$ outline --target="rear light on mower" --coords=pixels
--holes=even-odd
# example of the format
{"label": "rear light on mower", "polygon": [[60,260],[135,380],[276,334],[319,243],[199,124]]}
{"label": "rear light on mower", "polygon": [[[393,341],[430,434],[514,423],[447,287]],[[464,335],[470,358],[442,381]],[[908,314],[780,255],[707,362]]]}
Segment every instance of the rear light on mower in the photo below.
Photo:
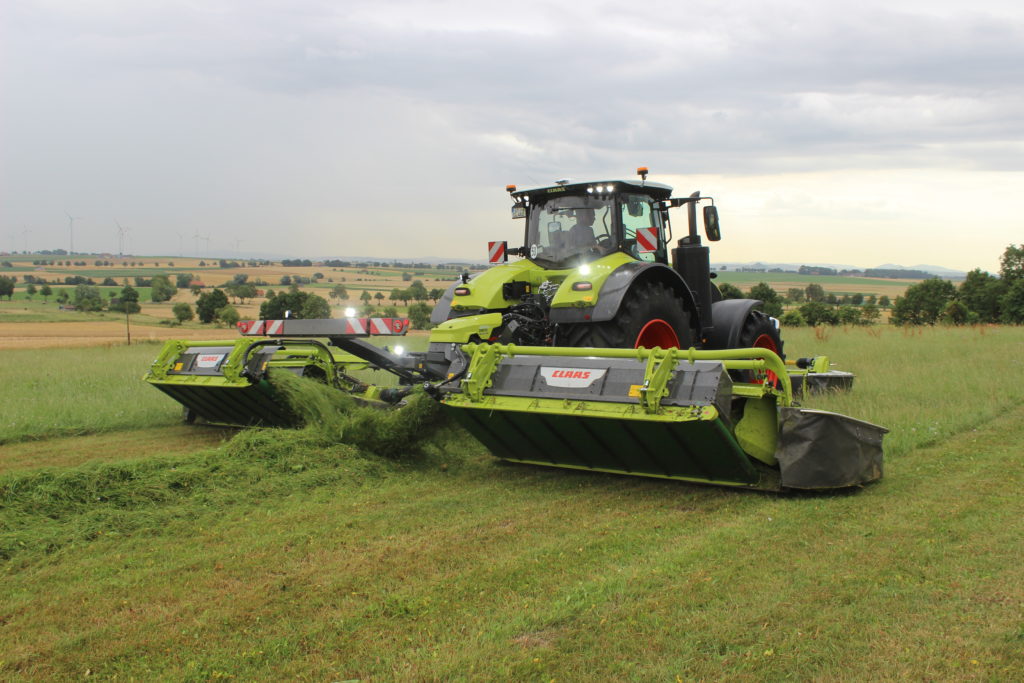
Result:
{"label": "rear light on mower", "polygon": [[457,287],[454,291],[454,295],[459,296],[465,296],[470,294],[470,289],[467,287]]}

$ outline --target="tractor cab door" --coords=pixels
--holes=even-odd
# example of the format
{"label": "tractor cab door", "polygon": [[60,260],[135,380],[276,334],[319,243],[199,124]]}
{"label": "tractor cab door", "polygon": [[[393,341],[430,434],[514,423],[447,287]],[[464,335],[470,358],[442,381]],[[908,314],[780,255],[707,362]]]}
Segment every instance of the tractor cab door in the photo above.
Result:
{"label": "tractor cab door", "polygon": [[647,195],[626,193],[620,197],[621,221],[623,228],[623,250],[638,260],[649,262],[668,263],[667,254],[665,228],[662,218],[662,213],[655,202]]}

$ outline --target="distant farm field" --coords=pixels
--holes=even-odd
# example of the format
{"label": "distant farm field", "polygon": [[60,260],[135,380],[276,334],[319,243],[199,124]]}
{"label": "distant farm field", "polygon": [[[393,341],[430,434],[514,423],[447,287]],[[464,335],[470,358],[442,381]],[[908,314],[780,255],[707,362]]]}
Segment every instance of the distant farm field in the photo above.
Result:
{"label": "distant farm field", "polygon": [[886,478],[862,490],[826,495],[779,496],[628,477],[502,465],[440,415],[411,413],[407,447],[387,458],[349,430],[219,430],[180,426],[177,405],[140,380],[159,346],[3,351],[0,366],[7,401],[0,430],[0,634],[0,678],[7,680],[135,679],[140,680],[782,680],[1017,680],[1024,667],[1024,388],[1024,327],[901,329],[886,327],[785,331],[789,355],[826,354],[859,377],[852,393],[808,398],[808,403],[888,426]]}

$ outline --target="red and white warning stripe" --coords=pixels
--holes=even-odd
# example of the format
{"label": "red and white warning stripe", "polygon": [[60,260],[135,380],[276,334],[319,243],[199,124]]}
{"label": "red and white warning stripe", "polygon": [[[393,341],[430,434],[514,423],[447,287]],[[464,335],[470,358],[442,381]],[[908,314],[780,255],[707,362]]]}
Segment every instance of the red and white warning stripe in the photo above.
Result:
{"label": "red and white warning stripe", "polygon": [[643,228],[638,228],[636,232],[636,241],[639,253],[649,253],[656,252],[658,247],[658,228],[654,227],[645,227]]}
{"label": "red and white warning stripe", "polygon": [[236,324],[242,336],[296,336],[300,337],[319,336],[329,337],[338,336],[404,335],[410,327],[410,320],[401,318],[353,318],[310,320],[293,319],[283,320],[254,320],[240,321]]}
{"label": "red and white warning stripe", "polygon": [[507,241],[492,241],[488,243],[488,253],[489,263],[495,264],[507,262]]}

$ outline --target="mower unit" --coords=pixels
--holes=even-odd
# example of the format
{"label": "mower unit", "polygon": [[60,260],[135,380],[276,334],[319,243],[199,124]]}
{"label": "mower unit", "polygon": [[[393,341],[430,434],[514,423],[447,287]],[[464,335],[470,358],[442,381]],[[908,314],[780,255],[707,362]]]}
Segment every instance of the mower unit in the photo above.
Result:
{"label": "mower unit", "polygon": [[[144,379],[183,405],[185,418],[190,423],[200,418],[204,422],[248,426],[294,426],[299,419],[275,391],[267,378],[270,370],[282,370],[323,382],[368,401],[388,401],[395,390],[367,384],[356,379],[347,373],[373,367],[370,362],[337,347],[350,342],[359,350],[364,343],[374,354],[379,367],[387,367],[389,353],[354,338],[372,333],[383,335],[403,335],[408,329],[408,320],[376,318],[347,318],[338,320],[312,320],[242,321],[237,325],[244,338],[222,342],[168,341]],[[253,340],[246,337],[271,334],[280,339]],[[290,339],[284,336],[293,330],[300,337]],[[310,336],[325,337],[319,341]]]}

